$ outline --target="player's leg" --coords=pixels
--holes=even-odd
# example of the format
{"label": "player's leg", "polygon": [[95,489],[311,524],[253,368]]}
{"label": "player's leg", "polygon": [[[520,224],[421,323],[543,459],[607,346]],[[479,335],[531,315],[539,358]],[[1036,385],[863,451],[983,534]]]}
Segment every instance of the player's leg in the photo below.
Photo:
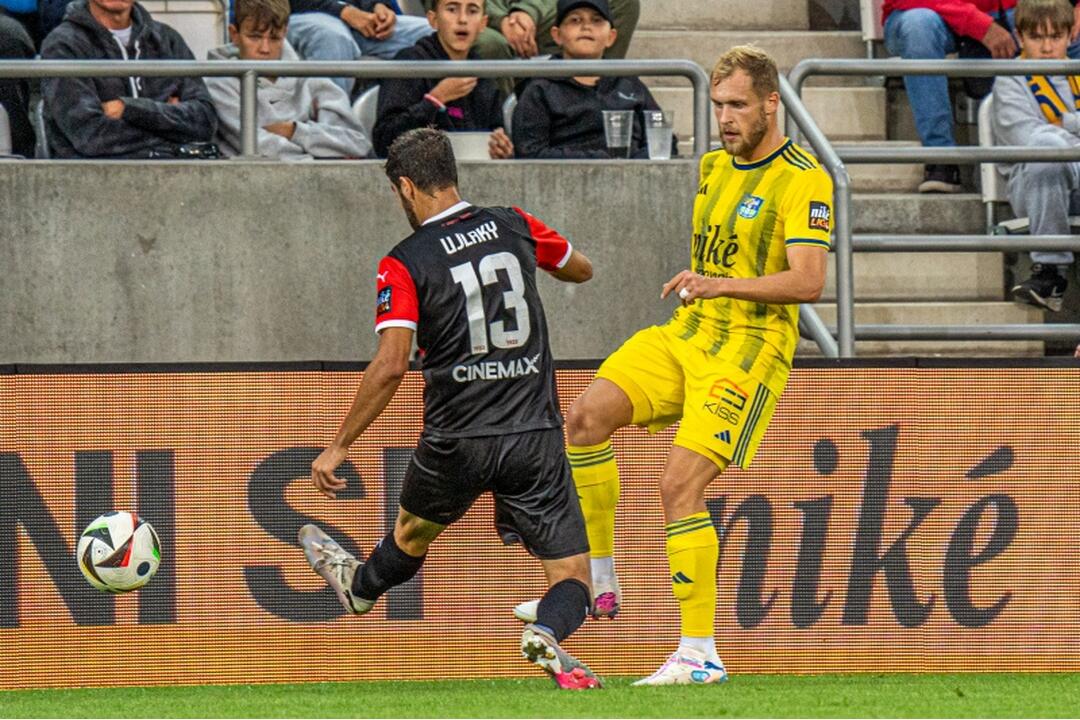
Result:
{"label": "player's leg", "polygon": [[521,541],[530,553],[542,561],[549,587],[536,609],[534,620],[524,628],[521,645],[523,655],[546,672],[561,689],[584,689],[599,686],[599,682],[587,667],[564,651],[558,644],[582,625],[592,601],[589,576],[588,541],[581,509],[576,499],[572,476],[564,451],[563,434],[559,428],[507,435],[497,441],[498,470],[492,485],[497,529],[504,539],[512,537]]}
{"label": "player's leg", "polygon": [[686,380],[684,414],[661,480],[661,493],[666,525],[666,545],[672,579],[672,590],[679,603],[682,636],[679,648],[659,670],[640,684],[683,684],[720,682],[727,677],[716,651],[714,636],[718,539],[706,506],[704,494],[706,487],[731,463],[743,468],[748,468],[776,406],[776,395],[737,365],[718,361],[685,344],[675,348],[683,364]]}
{"label": "player's leg", "polygon": [[706,457],[687,448],[673,445],[660,484],[665,521],[666,545],[673,592],[679,604],[681,624],[681,637],[679,647],[655,674],[636,683],[640,685],[683,684],[718,682],[727,678],[716,649],[713,630],[716,608],[716,570],[718,558],[718,539],[704,500],[704,490],[722,470],[727,461],[714,457]]}
{"label": "player's leg", "polygon": [[631,423],[633,419],[633,407],[627,394],[611,380],[599,376],[572,405],[567,417],[567,454],[585,521],[590,545],[591,567],[596,595],[594,612],[597,617],[613,617],[618,611],[621,595],[614,566],[614,531],[615,513],[620,491],[619,475],[611,438],[616,430]]}
{"label": "player's leg", "polygon": [[298,539],[312,568],[326,580],[346,609],[355,614],[363,614],[369,611],[381,596],[391,588],[404,583],[413,577],[423,564],[428,546],[447,526],[428,521],[399,508],[399,513],[394,529],[377,543],[365,562],[361,563],[318,527],[311,524],[304,525],[299,531]]}
{"label": "player's leg", "polygon": [[588,689],[601,687],[600,681],[586,665],[562,649],[559,643],[574,632],[584,621],[592,601],[589,583],[589,558],[586,552],[569,557],[542,561],[550,588],[539,602],[536,621],[524,628],[521,644],[524,657],[542,668],[563,689]]}
{"label": "player's leg", "polygon": [[468,439],[433,438],[425,435],[421,439],[406,470],[399,502],[399,513],[393,530],[380,540],[363,565],[313,524],[300,529],[299,539],[309,563],[316,572],[325,578],[347,610],[356,614],[366,613],[387,590],[412,578],[423,564],[428,545],[448,526],[465,514],[484,487],[483,460],[473,455],[482,444]]}
{"label": "player's leg", "polygon": [[669,351],[662,328],[652,327],[636,333],[603,363],[593,383],[573,404],[567,415],[568,456],[589,535],[593,586],[595,596],[594,615],[612,617],[619,611],[621,596],[614,564],[614,534],[615,512],[619,496],[619,476],[611,439],[616,430],[629,424],[644,425],[653,433],[676,421],[681,414],[684,379],[681,368]]}

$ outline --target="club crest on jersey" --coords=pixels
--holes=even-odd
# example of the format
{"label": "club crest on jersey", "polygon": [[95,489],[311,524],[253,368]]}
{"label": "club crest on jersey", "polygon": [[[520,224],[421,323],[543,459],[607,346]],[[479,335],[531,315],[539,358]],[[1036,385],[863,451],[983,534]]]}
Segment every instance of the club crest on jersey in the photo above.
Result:
{"label": "club crest on jersey", "polygon": [[386,287],[379,291],[377,298],[377,314],[381,315],[391,311],[392,287]]}
{"label": "club crest on jersey", "polygon": [[830,226],[831,214],[829,206],[825,203],[817,201],[811,201],[809,205],[809,211],[808,226],[810,229],[819,230],[826,232],[830,232]]}
{"label": "club crest on jersey", "polygon": [[739,216],[745,219],[753,219],[758,215],[763,202],[763,198],[754,195],[746,194],[740,203],[737,211]]}

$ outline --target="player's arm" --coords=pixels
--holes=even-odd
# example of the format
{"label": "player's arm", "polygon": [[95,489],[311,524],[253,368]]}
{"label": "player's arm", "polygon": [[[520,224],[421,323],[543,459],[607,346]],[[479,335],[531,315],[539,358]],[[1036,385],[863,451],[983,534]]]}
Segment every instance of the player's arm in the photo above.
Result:
{"label": "player's arm", "polygon": [[520,208],[516,207],[512,209],[526,222],[530,236],[535,244],[537,265],[557,279],[565,282],[582,283],[591,279],[593,275],[591,262],[584,254],[573,248],[568,240],[558,232],[534,216]]}
{"label": "player's arm", "polygon": [[412,344],[413,330],[405,327],[389,327],[382,331],[375,357],[366,370],[351,407],[343,421],[332,443],[312,462],[312,482],[323,495],[333,499],[337,492],[345,488],[346,482],[334,475],[334,471],[346,458],[349,447],[364,430],[377,418],[390,402],[409,366],[409,356]]}
{"label": "player's arm", "polygon": [[566,261],[562,266],[549,271],[552,276],[560,281],[578,283],[582,283],[591,279],[593,275],[592,265],[590,260],[582,253],[575,249],[571,249],[570,255]]}
{"label": "player's arm", "polygon": [[805,245],[787,246],[786,252],[789,268],[781,272],[752,278],[711,278],[702,276],[689,270],[683,270],[662,286],[661,299],[673,293],[686,304],[700,298],[705,299],[721,297],[771,304],[787,304],[817,302],[825,285],[828,251],[824,248]]}

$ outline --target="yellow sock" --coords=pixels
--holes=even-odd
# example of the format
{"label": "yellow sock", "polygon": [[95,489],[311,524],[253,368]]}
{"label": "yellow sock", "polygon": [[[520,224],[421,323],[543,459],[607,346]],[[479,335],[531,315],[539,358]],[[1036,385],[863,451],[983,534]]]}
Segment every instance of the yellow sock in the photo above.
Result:
{"label": "yellow sock", "polygon": [[614,529],[615,511],[619,496],[619,479],[615,456],[609,439],[600,444],[589,446],[569,446],[567,453],[585,521],[592,558],[612,557],[614,550]]}
{"label": "yellow sock", "polygon": [[688,637],[713,637],[716,606],[716,571],[719,552],[717,535],[708,513],[703,512],[690,515],[666,525],[666,546],[671,574],[673,592],[680,604],[681,634]]}

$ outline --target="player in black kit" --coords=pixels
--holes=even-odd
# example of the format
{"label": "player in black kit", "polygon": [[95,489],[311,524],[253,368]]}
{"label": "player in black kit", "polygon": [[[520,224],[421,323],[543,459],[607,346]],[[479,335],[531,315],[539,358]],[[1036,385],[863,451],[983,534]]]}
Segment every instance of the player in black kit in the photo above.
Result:
{"label": "player in black kit", "polygon": [[391,146],[385,168],[414,232],[383,257],[378,269],[376,329],[380,336],[378,348],[334,441],[312,464],[312,483],[330,499],[346,484],[334,474],[353,442],[388,405],[406,371],[414,333],[421,351],[424,377],[424,429],[405,476],[397,522],[362,564],[313,524],[300,528],[299,539],[309,563],[332,587],[347,611],[366,614],[385,591],[410,579],[421,568],[429,544],[450,524],[462,517],[479,495],[490,490],[495,500],[495,525],[504,539],[521,541],[542,562],[550,588],[539,604],[536,621],[524,628],[521,653],[548,673],[562,689],[583,689],[601,686],[589,668],[565,652],[558,644],[581,625],[591,604],[588,539],[565,453],[546,321],[536,284],[537,267],[566,282],[584,282],[592,277],[591,263],[559,234],[519,208],[481,208],[460,200],[454,157],[446,134],[426,128],[403,133]]}

